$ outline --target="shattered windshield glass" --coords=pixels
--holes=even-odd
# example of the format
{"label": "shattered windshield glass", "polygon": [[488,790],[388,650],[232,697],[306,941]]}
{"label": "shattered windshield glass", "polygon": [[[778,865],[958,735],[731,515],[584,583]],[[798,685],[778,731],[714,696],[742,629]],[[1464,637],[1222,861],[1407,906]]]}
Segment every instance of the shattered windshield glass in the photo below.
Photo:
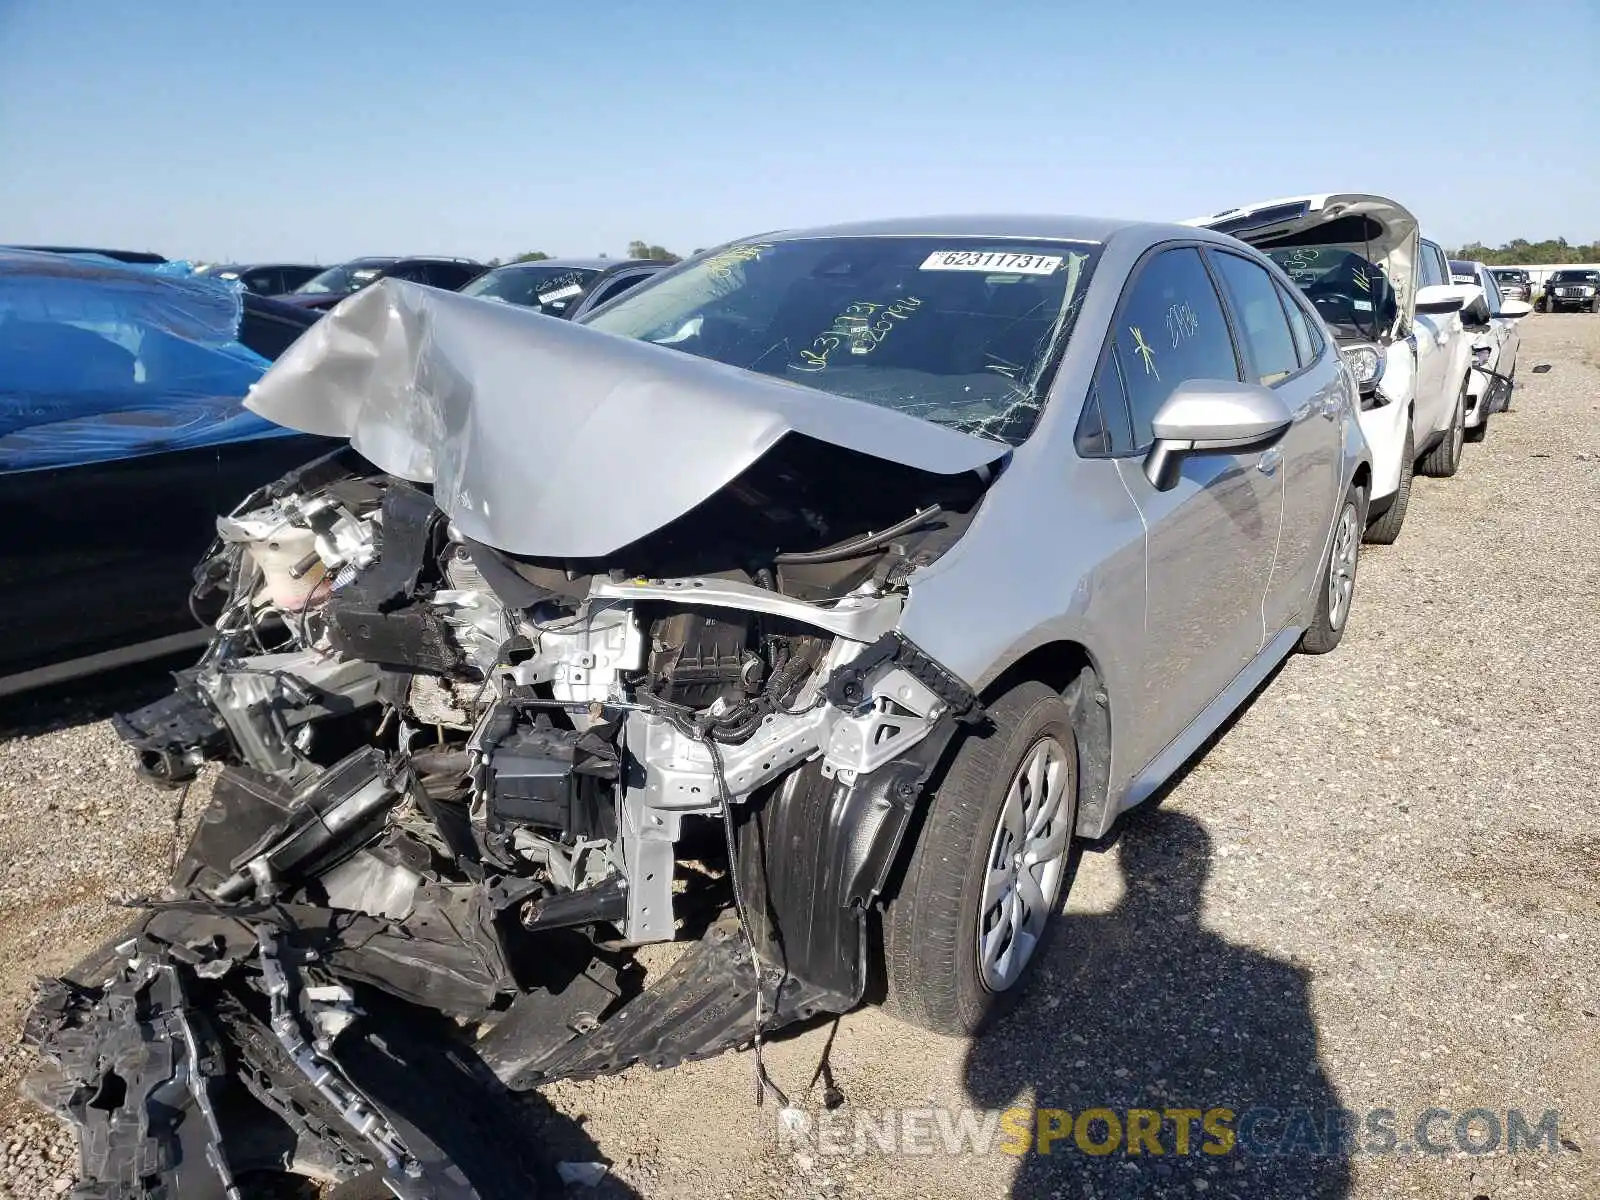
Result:
{"label": "shattered windshield glass", "polygon": [[1392,325],[1396,317],[1397,303],[1394,291],[1382,269],[1358,253],[1339,246],[1304,246],[1266,251],[1304,293],[1337,336],[1373,340]]}
{"label": "shattered windshield glass", "polygon": [[966,432],[1019,444],[1031,434],[1099,253],[1099,246],[1055,241],[1001,238],[864,236],[750,242],[726,247],[623,298],[587,322],[607,332],[651,342],[780,379],[896,410]]}

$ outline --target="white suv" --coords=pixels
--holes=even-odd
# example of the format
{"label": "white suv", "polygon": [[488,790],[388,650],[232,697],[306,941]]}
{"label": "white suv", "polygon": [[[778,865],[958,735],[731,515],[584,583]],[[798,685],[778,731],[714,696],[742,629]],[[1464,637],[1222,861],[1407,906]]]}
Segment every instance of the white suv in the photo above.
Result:
{"label": "white suv", "polygon": [[1404,522],[1414,470],[1437,476],[1454,475],[1461,460],[1471,345],[1459,313],[1481,293],[1477,286],[1452,284],[1447,256],[1437,244],[1420,238],[1417,219],[1399,203],[1376,195],[1326,194],[1257,203],[1185,223],[1226,232],[1268,253],[1300,287],[1329,326],[1361,390],[1360,424],[1372,450],[1374,475],[1366,541],[1392,544]]}

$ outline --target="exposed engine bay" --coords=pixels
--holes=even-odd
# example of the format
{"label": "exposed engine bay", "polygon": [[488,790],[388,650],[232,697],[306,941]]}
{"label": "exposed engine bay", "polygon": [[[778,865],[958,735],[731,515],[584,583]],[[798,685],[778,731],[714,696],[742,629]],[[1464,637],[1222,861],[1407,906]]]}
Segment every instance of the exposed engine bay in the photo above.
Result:
{"label": "exposed engine bay", "polygon": [[[262,489],[218,524],[218,541],[196,572],[195,605],[216,627],[212,646],[166,699],[116,719],[145,776],[163,786],[188,786],[208,761],[222,764],[207,808],[170,884],[116,944],[45,990],[27,1030],[50,1064],[32,1094],[81,1128],[83,1196],[210,1195],[163,1188],[178,1171],[208,1172],[230,1196],[247,1170],[269,1166],[335,1182],[375,1172],[398,1197],[478,1195],[444,1144],[360,1048],[374,1027],[442,1029],[509,1090],[714,1054],[795,1020],[854,1007],[867,987],[870,913],[888,886],[908,823],[959,725],[982,715],[972,690],[896,632],[909,578],[959,539],[987,484],[986,472],[939,476],[791,434],[714,496],[604,560],[516,556],[464,536],[424,486],[386,475],[347,448]],[[674,941],[684,950],[662,970],[641,966],[639,947]]]}

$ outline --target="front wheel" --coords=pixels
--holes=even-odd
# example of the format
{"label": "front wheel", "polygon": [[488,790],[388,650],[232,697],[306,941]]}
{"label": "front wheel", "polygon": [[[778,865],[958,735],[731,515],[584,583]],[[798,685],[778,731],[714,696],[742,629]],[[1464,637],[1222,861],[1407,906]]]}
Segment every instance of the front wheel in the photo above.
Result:
{"label": "front wheel", "polygon": [[1465,437],[1465,412],[1467,396],[1467,380],[1463,379],[1445,436],[1422,460],[1419,468],[1423,474],[1431,477],[1446,478],[1454,476],[1459,469]]}
{"label": "front wheel", "polygon": [[1397,540],[1406,516],[1415,470],[1413,432],[1408,421],[1402,453],[1398,486],[1390,505],[1377,520],[1373,521],[1365,531],[1364,540],[1369,543],[1387,545],[1392,544]]}
{"label": "front wheel", "polygon": [[959,1036],[975,1035],[1017,1000],[1060,900],[1076,814],[1078,762],[1071,711],[1060,694],[1042,683],[1026,680],[988,706],[989,729],[967,735],[931,800],[899,891],[884,913],[886,1007],[899,1017],[936,1032]]}
{"label": "front wheel", "polygon": [[1365,519],[1367,504],[1365,487],[1352,483],[1336,518],[1329,551],[1319,583],[1313,620],[1302,635],[1300,649],[1307,654],[1327,654],[1337,647],[1342,639],[1353,600],[1361,530]]}

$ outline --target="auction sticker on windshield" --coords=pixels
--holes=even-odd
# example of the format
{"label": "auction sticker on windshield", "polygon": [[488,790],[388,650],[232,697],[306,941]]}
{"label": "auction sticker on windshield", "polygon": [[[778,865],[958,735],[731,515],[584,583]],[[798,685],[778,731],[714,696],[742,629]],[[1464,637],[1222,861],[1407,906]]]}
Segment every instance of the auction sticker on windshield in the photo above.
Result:
{"label": "auction sticker on windshield", "polygon": [[932,252],[921,264],[920,270],[959,270],[1046,275],[1055,272],[1063,262],[1063,256],[1008,252],[989,252],[944,250]]}
{"label": "auction sticker on windshield", "polygon": [[579,284],[575,283],[547,292],[537,293],[537,299],[540,304],[548,304],[557,300],[577,295],[583,291],[583,287]]}

